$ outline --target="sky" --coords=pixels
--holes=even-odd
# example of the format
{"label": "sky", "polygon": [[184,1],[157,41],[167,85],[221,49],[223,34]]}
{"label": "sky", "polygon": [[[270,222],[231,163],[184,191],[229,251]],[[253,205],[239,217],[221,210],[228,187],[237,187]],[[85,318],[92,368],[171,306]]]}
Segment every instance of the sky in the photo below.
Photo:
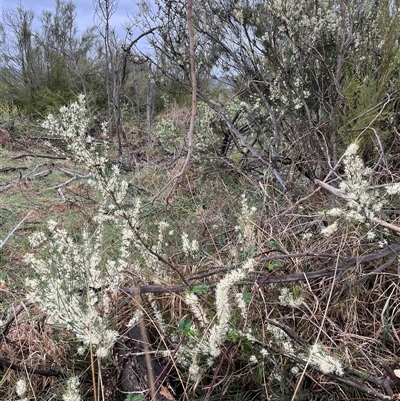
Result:
{"label": "sky", "polygon": [[[55,0],[0,0],[0,8],[4,11],[10,8],[16,8],[19,3],[26,9],[32,9],[37,17],[45,10],[54,12],[55,8]],[[117,9],[112,19],[112,25],[115,29],[118,36],[121,38],[125,38],[125,32],[123,29],[124,24],[129,20],[129,15],[131,15],[137,10],[136,5],[136,0],[119,0]],[[94,19],[93,21],[94,11],[93,0],[72,0],[76,5],[77,16],[76,19],[80,35],[87,28],[94,25]]]}

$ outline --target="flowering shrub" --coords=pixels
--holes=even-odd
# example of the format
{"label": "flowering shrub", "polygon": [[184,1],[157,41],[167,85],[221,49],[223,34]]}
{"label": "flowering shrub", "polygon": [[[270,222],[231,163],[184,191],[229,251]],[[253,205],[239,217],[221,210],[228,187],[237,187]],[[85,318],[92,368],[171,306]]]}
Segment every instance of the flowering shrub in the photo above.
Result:
{"label": "flowering shrub", "polygon": [[185,132],[183,128],[173,121],[166,118],[162,118],[154,127],[154,131],[162,146],[164,150],[172,153],[184,150],[185,140]]}
{"label": "flowering shrub", "polygon": [[[126,207],[128,184],[117,167],[110,166],[104,149],[100,150],[87,141],[84,134],[87,114],[84,99],[80,98],[78,102],[62,109],[59,117],[49,116],[44,125],[55,134],[64,136],[68,141],[69,154],[87,168],[90,175],[89,183],[98,195],[99,207],[90,226],[84,226],[79,235],[73,235],[53,220],[49,221],[45,230],[34,233],[28,238],[33,251],[25,256],[25,260],[33,270],[26,284],[28,299],[46,313],[49,324],[72,332],[78,344],[78,353],[83,354],[89,351],[102,362],[110,354],[120,335],[109,316],[115,305],[121,285],[125,285],[128,270],[141,282],[163,285],[176,282],[177,277],[168,265],[171,242],[177,247],[176,260],[195,261],[204,256],[200,242],[185,230],[176,236],[172,221],[161,220],[142,223],[141,218],[141,201],[137,198]],[[189,318],[176,322],[165,313],[154,294],[148,294],[146,306],[132,310],[126,323],[127,327],[133,327],[146,316],[151,316],[161,334],[170,334],[172,343],[179,344],[174,353],[176,367],[185,367],[189,379],[195,384],[201,380],[224,359],[228,343],[242,344],[248,364],[253,367],[274,365],[269,378],[276,382],[282,381],[282,372],[278,369],[277,359],[281,353],[297,358],[308,359],[310,365],[324,373],[345,374],[342,361],[326,352],[322,345],[306,346],[297,344],[279,324],[268,317],[261,331],[255,330],[252,322],[254,311],[250,306],[255,297],[265,297],[256,283],[251,289],[242,283],[249,275],[256,273],[258,244],[257,208],[252,205],[246,194],[242,194],[232,230],[234,247],[225,260],[221,256],[222,264],[236,263],[216,282],[212,291],[195,287],[181,296]],[[374,203],[364,196],[369,190],[368,175],[353,146],[344,154],[345,175],[339,189],[348,201],[346,215],[353,209],[365,216],[363,223],[374,217],[381,210],[383,203],[377,208],[374,202],[381,198],[373,189]],[[295,285],[292,289],[283,287],[278,290],[271,289],[276,303],[298,314],[309,308],[301,290]],[[79,399],[79,380],[73,376],[67,384],[63,399]],[[107,239],[111,232],[113,240],[112,250],[108,249]],[[397,184],[387,186],[387,192],[396,192]],[[290,367],[290,374],[296,375],[296,365]],[[279,243],[273,242],[273,247],[279,247]],[[178,329],[170,331],[175,324]],[[334,222],[331,226],[338,229]]]}
{"label": "flowering shrub", "polygon": [[[168,239],[173,233],[168,222],[161,221],[156,224],[158,232],[156,242],[150,247],[142,241],[151,237],[143,229],[139,237],[136,231],[139,225],[140,201],[136,199],[135,206],[128,209],[122,207],[129,184],[121,177],[118,167],[108,167],[106,155],[102,154],[86,135],[86,126],[89,120],[84,98],[80,97],[77,102],[61,109],[59,116],[50,115],[42,125],[53,134],[65,138],[68,144],[67,149],[71,157],[88,168],[90,176],[89,184],[100,193],[99,209],[94,218],[95,228],[84,228],[79,239],[69,233],[52,220],[48,222],[48,231],[36,232],[29,237],[31,247],[42,252],[26,254],[25,261],[32,269],[33,273],[26,283],[28,299],[42,309],[47,315],[49,324],[66,329],[73,333],[79,344],[78,352],[83,353],[90,348],[99,359],[109,355],[119,335],[107,318],[116,300],[120,284],[124,283],[126,270],[129,264],[141,280],[162,283],[173,280],[162,262],[166,256],[164,248],[168,247]],[[188,293],[184,299],[203,332],[194,329],[192,337],[179,350],[178,363],[189,366],[193,378],[198,379],[200,372],[215,363],[231,330],[231,303],[235,298],[241,314],[245,317],[246,309],[244,301],[233,289],[235,285],[254,269],[254,260],[249,256],[238,267],[227,274],[217,285],[215,299],[215,316],[204,310],[196,293]],[[242,252],[255,246],[254,224],[253,217],[256,209],[249,207],[244,195],[236,229]],[[200,251],[198,241],[182,231],[181,239],[181,252],[187,258],[194,258]],[[115,231],[114,239],[119,238],[118,248],[114,249],[112,259],[105,249],[105,240],[109,229]],[[158,325],[166,330],[164,319],[153,296],[148,296]],[[135,325],[144,313],[140,309],[133,314],[129,326]],[[196,364],[199,358],[206,358],[207,362],[202,366]],[[193,356],[193,344],[197,349],[198,357]],[[74,391],[78,385],[74,382],[69,387]]]}
{"label": "flowering shrub", "polygon": [[[356,143],[351,143],[343,155],[344,175],[339,184],[339,192],[335,192],[339,197],[345,199],[346,203],[337,207],[332,208],[326,212],[326,215],[336,218],[341,218],[348,222],[356,225],[360,231],[360,235],[365,235],[368,240],[373,240],[376,235],[376,228],[378,224],[382,224],[383,207],[388,204],[391,196],[397,195],[400,191],[399,183],[387,184],[375,189],[371,184],[372,170],[364,166],[362,159],[357,154],[359,147]],[[334,221],[333,223],[322,229],[321,233],[327,237],[338,231],[338,221]]]}
{"label": "flowering shrub", "polygon": [[38,238],[46,244],[42,249],[46,256],[41,258],[31,254],[25,255],[25,260],[33,269],[35,274],[26,282],[27,294],[29,300],[39,306],[47,315],[50,323],[57,327],[61,327],[73,332],[80,343],[79,353],[84,353],[88,347],[92,347],[98,357],[104,357],[109,354],[117,338],[117,332],[109,327],[107,317],[118,293],[118,286],[122,281],[127,262],[124,252],[124,239],[121,243],[120,258],[114,261],[106,259],[102,249],[103,243],[104,225],[100,224],[92,234],[86,228],[82,233],[82,243],[78,243],[64,229],[58,228],[54,221],[49,221],[48,228],[50,232],[47,236],[43,233],[31,235],[30,240],[32,248],[40,245]]}

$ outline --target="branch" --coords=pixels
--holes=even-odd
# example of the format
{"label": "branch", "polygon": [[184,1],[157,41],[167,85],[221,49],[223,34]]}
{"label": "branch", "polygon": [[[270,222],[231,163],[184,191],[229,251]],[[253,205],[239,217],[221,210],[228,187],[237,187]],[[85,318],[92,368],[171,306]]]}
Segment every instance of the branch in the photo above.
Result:
{"label": "branch", "polygon": [[26,219],[30,217],[33,212],[32,210],[30,211],[29,211],[27,215],[17,224],[7,236],[1,243],[0,241],[0,250],[5,244],[11,237],[18,228],[23,224]]}
{"label": "branch", "polygon": [[25,365],[23,366],[12,363],[9,359],[9,358],[2,356],[0,356],[0,366],[3,368],[7,368],[15,371],[24,372],[31,374],[35,374],[47,377],[66,377],[63,373],[49,369],[50,370],[44,370],[36,369],[30,366]]}
{"label": "branch", "polygon": [[40,158],[55,159],[66,160],[67,158],[63,156],[44,155],[37,154],[27,153],[20,155],[11,158],[11,160],[14,160],[22,158],[31,157],[36,158]]}
{"label": "branch", "polygon": [[[270,273],[266,276],[262,276],[257,278],[248,278],[242,281],[242,283],[251,284],[256,284],[262,287],[264,284],[283,283],[301,281],[307,281],[324,277],[331,276],[340,271],[344,271],[352,266],[365,264],[391,256],[396,258],[400,251],[400,242],[389,245],[382,250],[359,257],[343,259],[339,265],[330,267],[312,272],[307,272],[277,276]],[[214,275],[224,273],[236,267],[229,267],[221,267],[213,271],[193,276],[188,278],[185,285],[143,285],[136,287],[119,287],[122,291],[130,295],[149,293],[175,293],[187,291],[196,286],[201,285],[215,286],[217,282],[206,283],[200,282],[190,284],[186,283],[205,278]],[[275,255],[261,260],[262,264],[279,259],[290,259],[302,257],[324,258],[328,258],[337,260],[337,256],[325,254],[315,254],[306,253],[302,254]],[[377,274],[387,268],[393,262],[392,257],[388,262],[374,270],[366,275],[366,279],[375,274]]]}
{"label": "branch", "polygon": [[185,172],[189,164],[192,153],[194,148],[193,141],[193,134],[194,130],[195,118],[197,111],[197,80],[196,69],[195,48],[193,22],[193,0],[188,0],[187,7],[187,23],[189,42],[190,66],[190,71],[192,90],[192,107],[190,121],[190,125],[188,135],[188,150],[187,154],[186,159],[179,173],[172,178],[175,180],[180,178]]}
{"label": "branch", "polygon": [[32,180],[38,178],[44,177],[51,174],[53,170],[49,169],[47,169],[35,174],[22,176],[17,180],[11,182],[2,187],[0,187],[0,193],[8,190],[12,188],[16,185],[22,180]]}

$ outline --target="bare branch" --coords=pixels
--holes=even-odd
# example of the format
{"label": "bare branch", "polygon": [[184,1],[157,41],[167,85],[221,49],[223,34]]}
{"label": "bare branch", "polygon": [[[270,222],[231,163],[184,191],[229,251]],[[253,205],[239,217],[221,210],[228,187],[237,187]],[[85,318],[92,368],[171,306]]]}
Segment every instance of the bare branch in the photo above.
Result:
{"label": "bare branch", "polygon": [[6,237],[0,244],[0,250],[5,244],[11,237],[14,233],[24,222],[27,219],[32,215],[33,211],[31,211],[33,210],[29,211],[27,215],[18,223]]}

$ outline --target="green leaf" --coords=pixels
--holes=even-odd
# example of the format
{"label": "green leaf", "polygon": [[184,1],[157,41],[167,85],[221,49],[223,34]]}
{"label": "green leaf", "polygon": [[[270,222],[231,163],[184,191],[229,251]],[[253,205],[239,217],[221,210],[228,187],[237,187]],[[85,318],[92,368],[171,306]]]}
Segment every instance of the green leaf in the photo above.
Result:
{"label": "green leaf", "polygon": [[191,290],[191,292],[196,293],[203,293],[208,291],[209,287],[208,285],[204,284],[202,285],[198,285],[194,286]]}
{"label": "green leaf", "polygon": [[141,394],[133,396],[132,394],[128,394],[124,401],[144,401],[145,399],[145,397]]}
{"label": "green leaf", "polygon": [[243,299],[246,305],[250,305],[249,304],[253,296],[253,293],[247,293],[243,295]]}
{"label": "green leaf", "polygon": [[243,348],[244,352],[248,353],[252,351],[252,349],[249,342],[247,340],[243,340],[242,343]]}
{"label": "green leaf", "polygon": [[192,336],[195,334],[193,330],[191,329],[193,322],[191,319],[187,320],[181,319],[178,323],[177,331],[180,332],[184,333],[183,334]]}
{"label": "green leaf", "polygon": [[232,342],[236,342],[238,341],[240,337],[238,332],[236,330],[232,330],[229,334],[229,338]]}
{"label": "green leaf", "polygon": [[268,241],[268,245],[271,247],[275,248],[279,248],[280,247],[280,243],[276,240],[272,239]]}
{"label": "green leaf", "polygon": [[272,271],[277,268],[282,266],[282,263],[279,261],[274,261],[270,263],[269,263],[267,267],[269,271]]}
{"label": "green leaf", "polygon": [[253,246],[249,248],[243,252],[243,255],[244,259],[249,259],[253,258],[255,253],[257,249],[257,248]]}

